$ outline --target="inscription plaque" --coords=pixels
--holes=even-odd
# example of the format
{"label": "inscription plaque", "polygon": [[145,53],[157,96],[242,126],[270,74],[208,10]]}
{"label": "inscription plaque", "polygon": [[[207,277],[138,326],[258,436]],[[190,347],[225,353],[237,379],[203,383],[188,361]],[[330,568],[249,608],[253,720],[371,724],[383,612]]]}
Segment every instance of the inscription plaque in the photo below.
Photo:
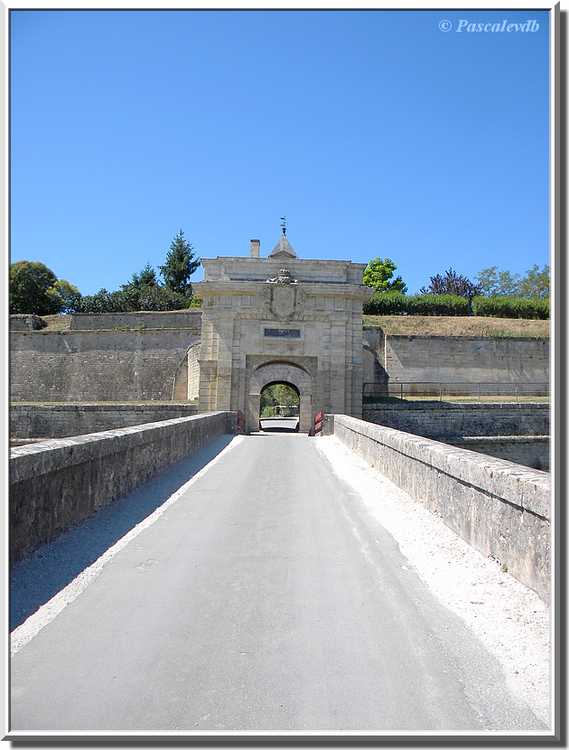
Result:
{"label": "inscription plaque", "polygon": [[294,338],[299,339],[301,334],[300,329],[293,329],[271,328],[264,328],[264,337],[271,337]]}

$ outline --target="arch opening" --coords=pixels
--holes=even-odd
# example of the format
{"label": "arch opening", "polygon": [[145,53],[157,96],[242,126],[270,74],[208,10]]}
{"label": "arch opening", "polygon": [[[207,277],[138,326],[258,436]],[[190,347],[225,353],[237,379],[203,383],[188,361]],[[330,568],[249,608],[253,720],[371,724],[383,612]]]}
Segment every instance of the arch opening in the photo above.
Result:
{"label": "arch opening", "polygon": [[246,433],[259,431],[260,399],[261,393],[267,385],[276,384],[283,384],[294,387],[299,395],[299,432],[309,433],[313,421],[312,406],[314,389],[311,375],[301,367],[282,361],[269,360],[254,368],[250,374],[246,388],[247,397],[246,402]]}
{"label": "arch opening", "polygon": [[268,383],[261,389],[260,398],[259,421],[259,429],[264,432],[299,432],[300,402],[300,391],[294,384],[284,381],[273,381]]}

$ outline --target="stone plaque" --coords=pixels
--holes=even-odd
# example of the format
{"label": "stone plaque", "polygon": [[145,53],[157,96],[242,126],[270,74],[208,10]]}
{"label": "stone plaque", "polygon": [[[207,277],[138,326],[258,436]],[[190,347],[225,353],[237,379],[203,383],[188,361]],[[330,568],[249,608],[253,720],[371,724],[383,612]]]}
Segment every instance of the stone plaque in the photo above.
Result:
{"label": "stone plaque", "polygon": [[301,333],[300,329],[293,329],[271,328],[264,328],[264,336],[267,337],[294,338],[298,339],[301,337]]}

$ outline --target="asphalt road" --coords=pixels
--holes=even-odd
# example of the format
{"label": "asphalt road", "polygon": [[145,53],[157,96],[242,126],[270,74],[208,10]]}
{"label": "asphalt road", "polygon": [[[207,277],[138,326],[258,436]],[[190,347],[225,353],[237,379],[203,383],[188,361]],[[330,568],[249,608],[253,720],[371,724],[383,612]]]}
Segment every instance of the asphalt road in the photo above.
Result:
{"label": "asphalt road", "polygon": [[335,478],[311,438],[303,435],[260,434],[242,438],[151,525],[113,557],[94,581],[13,658],[11,672],[11,728],[15,730],[427,730],[534,729],[542,726],[506,689],[499,666],[464,625],[436,601],[402,557],[394,540],[367,513],[357,497]]}
{"label": "asphalt road", "polygon": [[294,431],[297,426],[299,421],[299,417],[286,417],[280,418],[272,417],[270,418],[264,418],[260,419],[260,423],[262,431]]}

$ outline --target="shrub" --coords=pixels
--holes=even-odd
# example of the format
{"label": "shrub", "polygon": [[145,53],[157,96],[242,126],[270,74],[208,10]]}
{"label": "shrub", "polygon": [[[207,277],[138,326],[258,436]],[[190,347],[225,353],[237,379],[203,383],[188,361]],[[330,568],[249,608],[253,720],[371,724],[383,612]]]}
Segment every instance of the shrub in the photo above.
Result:
{"label": "shrub", "polygon": [[518,297],[497,296],[489,297],[478,296],[473,299],[473,313],[477,316],[483,316],[507,318],[538,319],[549,319],[549,300],[536,298],[530,299]]}
{"label": "shrub", "polygon": [[395,315],[407,313],[407,296],[400,292],[375,292],[369,300],[364,304],[363,308],[364,314],[385,315]]}
{"label": "shrub", "polygon": [[448,294],[421,294],[407,298],[408,315],[454,316],[464,316],[468,315],[469,304],[467,299],[461,296]]}
{"label": "shrub", "polygon": [[457,295],[445,295],[425,294],[409,296],[396,292],[376,292],[364,306],[364,313],[378,315],[399,315],[403,314],[412,315],[437,316],[463,316],[468,315],[468,299]]}

